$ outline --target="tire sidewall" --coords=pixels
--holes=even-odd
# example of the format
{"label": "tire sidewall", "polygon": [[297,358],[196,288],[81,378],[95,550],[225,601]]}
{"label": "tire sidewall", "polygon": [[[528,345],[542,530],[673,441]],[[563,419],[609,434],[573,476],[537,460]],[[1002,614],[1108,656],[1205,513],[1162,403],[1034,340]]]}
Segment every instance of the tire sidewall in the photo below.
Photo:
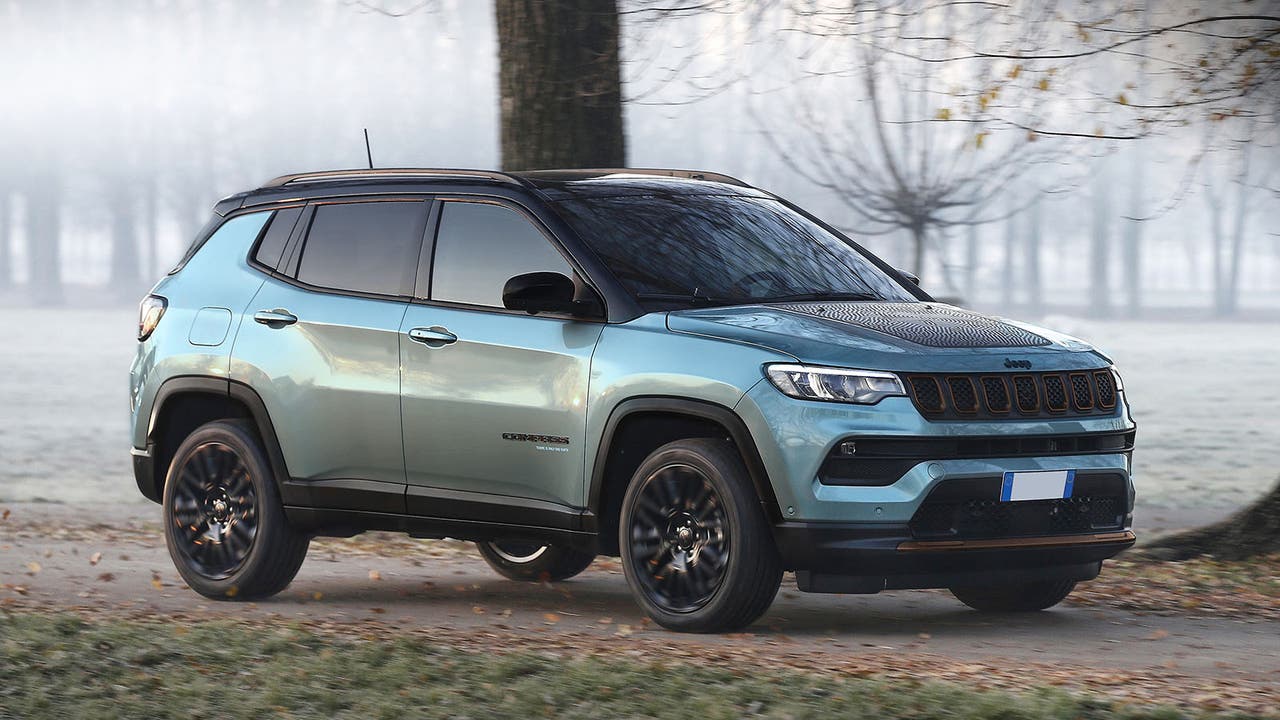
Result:
{"label": "tire sidewall", "polygon": [[[286,522],[279,504],[274,475],[265,454],[257,440],[239,423],[218,421],[203,425],[186,438],[176,451],[166,476],[162,501],[166,544],[175,566],[185,582],[199,594],[218,599],[246,599],[253,596],[253,592],[243,592],[254,584],[252,579],[260,574],[261,566],[272,551],[273,539],[289,529],[283,526]],[[216,579],[208,578],[189,566],[178,545],[173,514],[175,475],[199,447],[210,442],[221,442],[238,455],[248,469],[256,498],[257,531],[247,558],[237,569],[226,578]]]}
{"label": "tire sidewall", "polygon": [[[619,527],[619,546],[624,574],[634,596],[648,614],[664,626],[677,630],[701,630],[710,619],[721,614],[732,590],[741,580],[746,562],[743,533],[747,523],[746,513],[760,511],[751,505],[756,504],[754,488],[742,487],[746,467],[724,467],[726,458],[679,440],[660,449],[644,461],[637,470],[624,497]],[[729,561],[728,568],[710,599],[698,609],[687,612],[672,612],[653,602],[631,556],[630,527],[638,498],[647,479],[665,467],[678,464],[690,466],[703,475],[712,486],[725,513],[726,533],[729,539]],[[726,475],[740,471],[742,477],[735,479]]]}

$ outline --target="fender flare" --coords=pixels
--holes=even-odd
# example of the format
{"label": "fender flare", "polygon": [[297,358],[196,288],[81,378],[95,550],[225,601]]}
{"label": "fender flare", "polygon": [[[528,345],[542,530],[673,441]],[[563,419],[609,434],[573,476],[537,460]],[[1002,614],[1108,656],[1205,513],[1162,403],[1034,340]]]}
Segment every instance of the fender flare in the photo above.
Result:
{"label": "fender flare", "polygon": [[286,490],[286,482],[290,477],[271,418],[263,401],[256,391],[246,384],[225,378],[202,376],[175,376],[164,381],[156,394],[148,421],[147,444],[149,448],[154,447],[157,420],[169,400],[178,395],[189,394],[201,394],[221,396],[237,402],[247,408],[259,434],[276,478],[277,486],[283,497]]}
{"label": "fender flare", "polygon": [[604,510],[601,504],[605,481],[605,470],[614,437],[619,426],[627,417],[639,413],[664,413],[682,415],[717,423],[726,429],[741,455],[758,497],[770,520],[776,523],[781,517],[781,508],[754,440],[744,421],[730,408],[708,401],[666,396],[643,396],[630,398],[619,403],[613,408],[605,425],[593,465],[587,498],[589,511],[598,519]]}

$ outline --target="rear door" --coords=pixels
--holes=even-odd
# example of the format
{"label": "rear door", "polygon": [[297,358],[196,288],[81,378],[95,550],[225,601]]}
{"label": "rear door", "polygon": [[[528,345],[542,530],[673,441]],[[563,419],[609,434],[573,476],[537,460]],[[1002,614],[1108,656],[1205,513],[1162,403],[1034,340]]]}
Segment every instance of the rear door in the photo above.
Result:
{"label": "rear door", "polygon": [[286,250],[270,249],[281,256],[272,273],[256,295],[237,338],[233,354],[232,377],[255,388],[269,411],[291,478],[286,485],[286,503],[355,510],[404,512],[405,479],[400,410],[400,326],[412,294],[430,202],[421,199],[314,202],[302,215]]}
{"label": "rear door", "polygon": [[410,306],[401,325],[402,401],[409,512],[421,515],[551,526],[572,527],[583,504],[585,413],[590,360],[604,324],[542,314],[536,316],[504,309],[501,296],[505,281],[518,274],[550,270],[573,277],[576,271],[536,219],[517,205],[494,201],[459,198],[439,200],[433,264],[428,265],[429,295],[419,279],[418,294],[426,299]]}

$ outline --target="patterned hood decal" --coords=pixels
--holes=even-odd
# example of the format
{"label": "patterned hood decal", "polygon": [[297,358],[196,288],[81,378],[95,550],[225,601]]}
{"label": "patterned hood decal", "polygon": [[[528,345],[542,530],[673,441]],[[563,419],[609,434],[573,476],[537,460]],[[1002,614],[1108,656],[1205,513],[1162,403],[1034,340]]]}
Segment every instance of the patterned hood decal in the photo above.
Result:
{"label": "patterned hood decal", "polygon": [[1010,348],[1049,346],[1051,341],[1041,336],[991,317],[953,307],[926,303],[842,302],[777,303],[774,307],[856,326],[925,346],[948,348]]}

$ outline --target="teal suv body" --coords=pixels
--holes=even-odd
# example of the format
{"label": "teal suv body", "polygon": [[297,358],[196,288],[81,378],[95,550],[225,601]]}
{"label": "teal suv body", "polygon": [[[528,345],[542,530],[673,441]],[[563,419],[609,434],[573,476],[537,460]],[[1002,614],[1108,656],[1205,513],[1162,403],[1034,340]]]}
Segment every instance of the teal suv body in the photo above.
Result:
{"label": "teal suv body", "polygon": [[635,598],[656,621],[676,630],[711,631],[746,626],[767,610],[787,570],[803,591],[869,593],[889,589],[943,587],[980,611],[1035,610],[1053,605],[1133,541],[1130,463],[1135,431],[1119,378],[1107,357],[1076,338],[934,302],[907,273],[895,270],[816,218],[773,195],[722,175],[664,170],[537,171],[376,170],[290,175],[222,201],[184,259],[143,301],[131,383],[133,464],[140,492],[163,505],[168,547],[190,587],[209,597],[244,599],[271,595],[291,582],[313,537],[376,529],[475,540],[488,563],[510,579],[561,580],[583,571],[598,554],[619,556]]}

